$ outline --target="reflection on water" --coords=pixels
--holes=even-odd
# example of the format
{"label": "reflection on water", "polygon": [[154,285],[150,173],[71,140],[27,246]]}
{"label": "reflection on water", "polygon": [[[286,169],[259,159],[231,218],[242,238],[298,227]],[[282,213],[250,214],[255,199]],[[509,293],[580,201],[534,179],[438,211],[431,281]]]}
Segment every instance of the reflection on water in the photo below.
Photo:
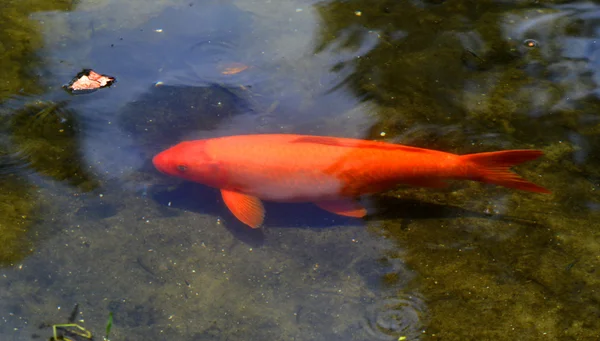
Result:
{"label": "reflection on water", "polygon": [[[0,339],[20,340],[52,335],[38,325],[65,322],[70,307],[79,302],[80,312],[76,320],[101,338],[109,311],[115,315],[110,339],[147,340],[162,337],[181,340],[238,339],[292,340],[592,340],[598,336],[600,247],[598,198],[600,129],[598,90],[598,5],[592,2],[420,1],[355,0],[349,1],[160,1],[80,1],[68,5],[64,1],[10,2],[1,10],[0,63],[0,265]],[[336,217],[312,206],[276,204],[269,206],[268,228],[254,232],[235,222],[212,189],[162,177],[150,165],[150,156],[182,140],[253,132],[328,135],[383,140],[462,154],[507,149],[544,149],[545,157],[518,168],[519,174],[554,191],[552,196],[541,196],[468,182],[453,183],[446,189],[401,188],[370,199],[377,213],[361,221]],[[118,77],[115,86],[87,95],[71,96],[60,88],[84,67]]]}

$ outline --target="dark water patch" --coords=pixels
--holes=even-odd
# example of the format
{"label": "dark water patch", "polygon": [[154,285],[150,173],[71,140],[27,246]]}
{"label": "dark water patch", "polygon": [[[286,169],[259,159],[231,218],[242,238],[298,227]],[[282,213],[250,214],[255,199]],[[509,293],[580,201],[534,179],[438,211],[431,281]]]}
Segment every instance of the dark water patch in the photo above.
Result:
{"label": "dark water patch", "polygon": [[27,104],[23,108],[4,117],[10,135],[11,149],[26,161],[29,168],[41,174],[52,178],[58,181],[65,181],[84,190],[91,190],[98,186],[97,181],[84,164],[79,146],[81,129],[75,114],[65,107],[65,103],[40,102]]}
{"label": "dark water patch", "polygon": [[78,209],[75,214],[85,219],[91,219],[96,220],[103,219],[114,216],[118,213],[118,209],[116,208],[114,204],[107,203],[101,202],[96,203],[98,204],[92,205],[89,204]]}
{"label": "dark water patch", "polygon": [[[402,228],[406,228],[414,221],[434,219],[478,218],[491,220],[500,223],[515,223],[543,227],[543,225],[532,219],[507,215],[496,212],[494,208],[484,207],[482,211],[478,211],[448,204],[432,202],[422,201],[426,198],[418,198],[420,195],[405,195],[406,198],[401,198],[386,196],[377,197],[375,200],[378,212],[367,218],[371,220],[400,220]],[[416,198],[407,198],[413,196]]]}
{"label": "dark water patch", "polygon": [[207,131],[214,130],[221,121],[230,119],[234,116],[246,113],[243,100],[227,89],[219,86],[205,87],[192,87],[160,85],[152,87],[140,98],[127,104],[119,113],[119,124],[125,132],[131,135],[137,145],[147,153],[146,157],[150,158],[160,151],[178,143],[199,131]]}
{"label": "dark water patch", "polygon": [[5,176],[11,174],[15,174],[20,173],[27,167],[27,163],[26,159],[19,156],[19,154],[2,154],[0,151],[0,177]]}

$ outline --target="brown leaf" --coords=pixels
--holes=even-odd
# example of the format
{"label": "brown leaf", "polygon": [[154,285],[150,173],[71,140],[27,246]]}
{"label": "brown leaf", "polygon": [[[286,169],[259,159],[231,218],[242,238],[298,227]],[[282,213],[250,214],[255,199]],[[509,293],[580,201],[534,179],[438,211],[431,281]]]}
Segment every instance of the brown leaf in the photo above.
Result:
{"label": "brown leaf", "polygon": [[71,81],[68,85],[64,86],[67,90],[74,94],[92,92],[100,88],[108,87],[114,83],[116,79],[110,76],[100,74],[90,69],[85,69],[76,75]]}

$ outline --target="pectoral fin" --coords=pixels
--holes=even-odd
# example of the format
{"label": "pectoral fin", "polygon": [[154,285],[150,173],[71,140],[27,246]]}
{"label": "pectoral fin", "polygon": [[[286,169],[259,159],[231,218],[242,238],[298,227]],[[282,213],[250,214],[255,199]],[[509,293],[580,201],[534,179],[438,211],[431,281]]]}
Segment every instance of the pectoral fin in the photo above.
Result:
{"label": "pectoral fin", "polygon": [[314,202],[318,207],[332,213],[344,216],[360,218],[365,216],[367,212],[365,208],[357,202],[350,199],[339,199],[337,200]]}
{"label": "pectoral fin", "polygon": [[263,223],[265,211],[261,200],[255,197],[232,191],[225,190],[221,190],[222,197],[226,205],[235,217],[245,224],[253,228],[258,228]]}

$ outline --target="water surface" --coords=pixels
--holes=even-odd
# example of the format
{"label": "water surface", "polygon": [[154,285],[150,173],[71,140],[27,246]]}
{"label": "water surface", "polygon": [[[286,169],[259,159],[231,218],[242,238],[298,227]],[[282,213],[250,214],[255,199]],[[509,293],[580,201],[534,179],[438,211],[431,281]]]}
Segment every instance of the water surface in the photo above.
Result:
{"label": "water surface", "polygon": [[[109,313],[115,315],[110,340],[592,340],[600,337],[600,246],[598,181],[600,161],[596,154],[600,141],[598,53],[600,7],[593,2],[573,1],[388,1],[264,1],[242,0],[82,1],[74,3],[61,1],[8,2],[0,20],[0,102],[0,340],[50,339],[53,325],[75,321],[102,339]],[[228,212],[216,190],[168,178],[156,172],[149,162],[153,154],[183,140],[244,133],[296,133],[376,139],[464,154],[505,149],[535,148],[545,150],[545,157],[517,168],[521,175],[552,190],[552,195],[531,194],[472,182],[454,182],[446,189],[401,188],[368,199],[373,213],[365,220],[336,217],[311,205],[268,204],[264,229],[250,231]],[[71,96],[60,87],[86,67],[118,78],[115,86],[85,95]]]}

